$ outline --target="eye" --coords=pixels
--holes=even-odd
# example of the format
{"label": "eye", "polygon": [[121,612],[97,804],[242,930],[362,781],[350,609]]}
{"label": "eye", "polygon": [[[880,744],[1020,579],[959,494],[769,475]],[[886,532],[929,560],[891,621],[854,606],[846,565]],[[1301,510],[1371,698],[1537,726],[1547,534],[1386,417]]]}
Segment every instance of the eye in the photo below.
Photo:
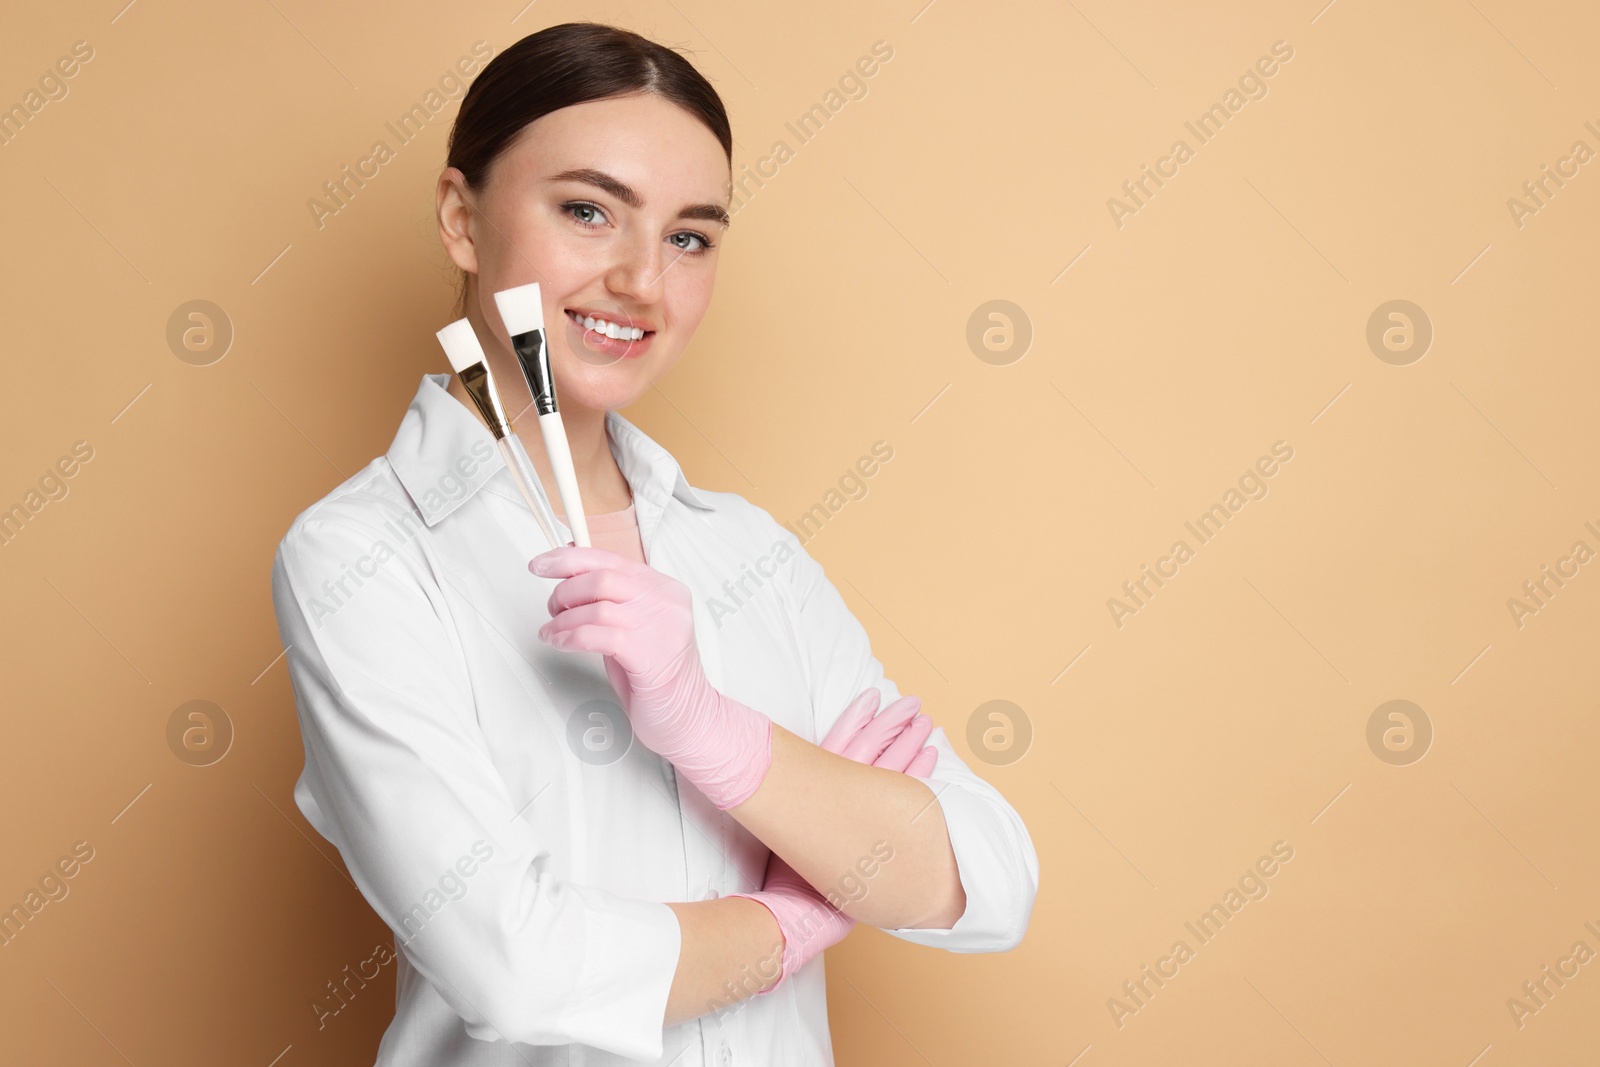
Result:
{"label": "eye", "polygon": [[570,202],[561,205],[561,209],[581,225],[587,228],[599,228],[604,223],[590,221],[590,217],[597,216],[604,219],[604,212],[599,206],[589,202]]}
{"label": "eye", "polygon": [[[704,234],[692,231],[684,231],[671,235],[668,239],[686,255],[693,256],[701,255],[717,246]],[[680,238],[700,242],[698,247],[676,243]]]}

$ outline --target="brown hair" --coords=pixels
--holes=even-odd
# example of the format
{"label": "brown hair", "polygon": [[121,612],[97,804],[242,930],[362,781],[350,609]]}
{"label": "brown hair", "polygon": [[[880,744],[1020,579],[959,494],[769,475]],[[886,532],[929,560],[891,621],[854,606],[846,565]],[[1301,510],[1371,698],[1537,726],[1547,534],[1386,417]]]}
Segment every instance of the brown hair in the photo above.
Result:
{"label": "brown hair", "polygon": [[[569,22],[545,28],[523,38],[496,56],[473,81],[463,99],[449,137],[446,166],[460,169],[470,189],[481,189],[495,160],[528,124],[555,110],[585,102],[635,93],[655,93],[687,110],[709,128],[723,147],[731,168],[732,134],[725,108],[715,89],[680,53],[623,28],[591,22]],[[464,272],[459,280],[458,313],[465,311],[466,281]]]}

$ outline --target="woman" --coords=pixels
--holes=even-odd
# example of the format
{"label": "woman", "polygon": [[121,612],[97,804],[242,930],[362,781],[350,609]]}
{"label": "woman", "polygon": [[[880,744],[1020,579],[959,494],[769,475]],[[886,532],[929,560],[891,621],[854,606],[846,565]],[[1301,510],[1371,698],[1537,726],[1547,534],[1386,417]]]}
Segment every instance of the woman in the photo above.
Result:
{"label": "woman", "polygon": [[[860,920],[912,942],[965,952],[1009,950],[1022,940],[1038,883],[1037,859],[1023,822],[884,674],[861,626],[795,536],[742,496],[691,488],[671,455],[618,414],[675,365],[708,307],[727,218],[732,134],[716,91],[677,53],[614,27],[570,23],[534,33],[491,61],[464,97],[436,194],[440,239],[463,276],[462,303],[513,413],[530,405],[491,294],[533,280],[541,283],[557,390],[594,546],[548,548],[458,380],[427,374],[388,452],[297,518],[277,550],[272,583],[307,755],[294,797],[310,823],[339,849],[363,895],[396,934],[397,1012],[379,1048],[379,1065],[832,1064],[821,953]],[[531,417],[518,425],[545,486],[555,482]]]}

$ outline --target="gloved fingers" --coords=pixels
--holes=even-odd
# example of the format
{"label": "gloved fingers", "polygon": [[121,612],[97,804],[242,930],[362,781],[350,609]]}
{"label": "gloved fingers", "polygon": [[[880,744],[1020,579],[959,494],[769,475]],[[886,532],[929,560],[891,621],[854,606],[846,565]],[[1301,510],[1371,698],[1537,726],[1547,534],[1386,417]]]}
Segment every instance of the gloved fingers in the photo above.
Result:
{"label": "gloved fingers", "polygon": [[624,661],[626,641],[625,634],[612,627],[594,624],[568,622],[564,624],[549,623],[538,632],[539,638],[552,647],[566,651],[581,652],[593,652],[615,658],[626,671],[628,664]]}
{"label": "gloved fingers", "polygon": [[620,629],[630,625],[635,614],[622,605],[609,601],[597,601],[571,607],[552,613],[552,617],[540,627],[538,634],[542,639],[582,625],[595,625]]}
{"label": "gloved fingers", "polygon": [[530,572],[543,577],[565,578],[602,568],[612,569],[631,575],[655,570],[645,564],[602,548],[570,545],[549,550],[534,557],[528,562]]}
{"label": "gloved fingers", "polygon": [[585,604],[606,601],[623,603],[652,594],[654,582],[650,579],[660,579],[661,575],[628,574],[609,567],[599,567],[559,581],[548,597],[546,607],[549,614],[554,616],[567,609]]}
{"label": "gloved fingers", "polygon": [[552,647],[567,651],[594,652],[615,658],[618,664],[632,676],[650,667],[643,659],[650,650],[636,639],[636,631],[630,626],[628,613],[620,606],[606,600],[567,609],[545,623],[537,632],[539,639]]}
{"label": "gloved fingers", "polygon": [[900,698],[881,710],[871,721],[866,724],[846,746],[843,755],[857,762],[871,764],[893,740],[916,713],[920,705],[920,698],[913,696]]}
{"label": "gloved fingers", "polygon": [[874,766],[900,772],[904,772],[911,762],[923,748],[933,727],[930,716],[917,713],[873,762]]}
{"label": "gloved fingers", "polygon": [[918,778],[927,778],[933,771],[938,761],[939,753],[937,748],[931,745],[924,748],[911,762],[906,768],[905,773]]}
{"label": "gloved fingers", "polygon": [[904,697],[884,708],[870,721],[866,724],[846,746],[843,755],[860,763],[871,764],[875,761],[914,716],[920,704],[920,699],[915,697]]}
{"label": "gloved fingers", "polygon": [[875,688],[869,688],[858,695],[848,704],[821,742],[819,747],[839,755],[847,744],[866,723],[871,720],[881,700],[881,693]]}

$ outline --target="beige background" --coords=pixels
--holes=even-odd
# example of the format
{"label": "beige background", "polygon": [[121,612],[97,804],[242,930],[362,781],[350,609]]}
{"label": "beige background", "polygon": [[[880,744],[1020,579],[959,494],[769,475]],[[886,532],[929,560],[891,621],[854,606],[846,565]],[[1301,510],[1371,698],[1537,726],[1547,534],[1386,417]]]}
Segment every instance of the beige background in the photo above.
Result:
{"label": "beige background", "polygon": [[[387,934],[291,802],[302,753],[268,590],[271,553],[292,517],[385,449],[422,372],[447,368],[432,336],[453,305],[431,206],[454,101],[319,230],[306,203],[482,40],[497,52],[539,27],[582,17],[614,22],[686,48],[727,100],[743,165],[785,139],[794,154],[738,211],[713,309],[682,364],[627,415],[673,451],[695,484],[742,493],[786,521],[811,508],[881,439],[895,455],[809,544],[872,635],[879,658],[1028,820],[1044,872],[1029,938],[1010,955],[945,955],[863,929],[829,954],[830,1010],[840,1064],[1579,1064],[1600,1038],[1600,962],[1589,962],[1519,1028],[1506,1001],[1582,942],[1600,953],[1596,699],[1600,564],[1590,562],[1519,628],[1506,602],[1581,540],[1600,552],[1593,327],[1600,164],[1591,162],[1519,227],[1506,201],[1600,127],[1593,6],[1485,1],[1183,4],[661,3],[241,4],[109,3],[17,7],[0,42],[0,103],[18,102],[78,40],[94,55],[0,152],[7,368],[0,508],[18,503],[78,440],[94,455],[0,552],[6,687],[0,904],[15,904],[79,840],[94,857],[0,954],[0,1031],[15,1062],[305,1065],[367,1063],[392,1012],[392,966],[319,1033],[311,1003]],[[1280,439],[1295,458],[1120,629],[1106,605]],[[203,367],[180,361],[165,340],[169,316],[194,298],[216,302],[236,333],[224,358]],[[168,748],[167,720],[187,700],[215,701],[236,731],[222,761],[191,767]],[[1435,333],[1421,360],[1392,366],[1367,347],[1368,316],[1395,298],[1419,304]],[[1435,733],[1420,761],[1390,765],[1367,745],[1368,717],[1392,698],[1415,702]],[[1295,854],[1208,945],[1185,930],[1280,840]],[[881,39],[894,54],[809,144],[785,130]],[[1294,53],[1209,144],[1184,130],[1280,40]],[[965,340],[970,316],[996,298],[1023,309],[1032,344],[982,361]],[[989,700],[1012,701],[1032,729],[1026,751],[972,752],[968,720]],[[1195,156],[1119,228],[1106,202],[1181,137]],[[1119,1028],[1107,1003],[1182,937],[1195,956]]]}

